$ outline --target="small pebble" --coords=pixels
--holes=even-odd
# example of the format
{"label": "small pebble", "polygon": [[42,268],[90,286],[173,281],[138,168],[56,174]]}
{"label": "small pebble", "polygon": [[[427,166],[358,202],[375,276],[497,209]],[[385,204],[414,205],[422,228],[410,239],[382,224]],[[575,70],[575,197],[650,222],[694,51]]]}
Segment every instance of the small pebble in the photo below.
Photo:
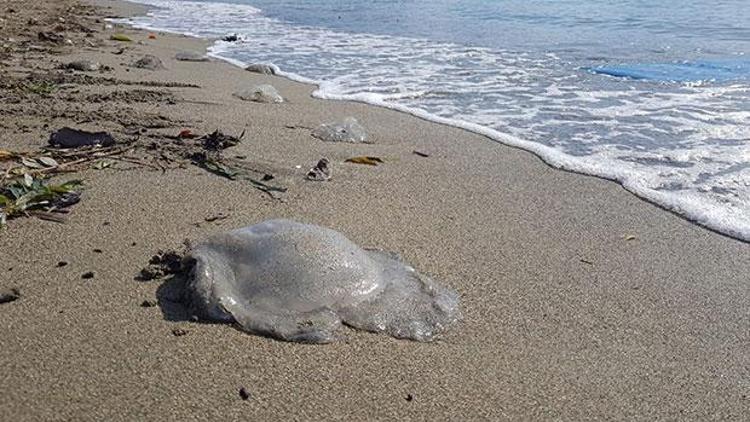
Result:
{"label": "small pebble", "polygon": [[145,308],[154,307],[156,306],[157,302],[152,300],[144,300],[140,305],[140,306]]}
{"label": "small pebble", "polygon": [[172,330],[172,334],[177,337],[183,336],[187,334],[188,332],[185,330],[181,328],[176,328]]}
{"label": "small pebble", "polygon": [[57,267],[64,267],[68,265],[68,262],[64,261],[60,261],[57,263]]}
{"label": "small pebble", "polygon": [[239,390],[239,394],[242,400],[248,400],[250,397],[250,393],[243,387],[242,386]]}
{"label": "small pebble", "polygon": [[413,401],[414,398],[412,394],[407,394],[406,399],[406,401],[410,402]]}
{"label": "small pebble", "polygon": [[7,289],[0,289],[0,304],[12,302],[19,299],[21,295],[19,290],[15,288],[11,288]]}
{"label": "small pebble", "polygon": [[94,278],[94,272],[86,272],[80,277],[83,279],[90,279]]}
{"label": "small pebble", "polygon": [[100,249],[93,249],[93,252],[96,253],[102,253],[104,252]]}

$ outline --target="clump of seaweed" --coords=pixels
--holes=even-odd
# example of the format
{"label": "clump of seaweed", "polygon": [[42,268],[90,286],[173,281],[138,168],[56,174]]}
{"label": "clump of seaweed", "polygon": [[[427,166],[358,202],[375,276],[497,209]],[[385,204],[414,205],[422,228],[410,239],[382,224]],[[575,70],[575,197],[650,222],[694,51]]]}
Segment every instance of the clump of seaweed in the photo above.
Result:
{"label": "clump of seaweed", "polygon": [[53,93],[58,89],[57,85],[51,82],[47,81],[42,81],[34,83],[28,83],[24,85],[25,90],[31,93],[42,96],[47,96]]}
{"label": "clump of seaweed", "polygon": [[65,218],[59,214],[66,213],[68,208],[80,201],[80,189],[83,183],[77,179],[58,184],[53,184],[41,178],[35,178],[27,173],[24,177],[4,186],[0,186],[0,227],[4,227],[8,219],[24,216],[30,216],[55,221],[61,221]]}

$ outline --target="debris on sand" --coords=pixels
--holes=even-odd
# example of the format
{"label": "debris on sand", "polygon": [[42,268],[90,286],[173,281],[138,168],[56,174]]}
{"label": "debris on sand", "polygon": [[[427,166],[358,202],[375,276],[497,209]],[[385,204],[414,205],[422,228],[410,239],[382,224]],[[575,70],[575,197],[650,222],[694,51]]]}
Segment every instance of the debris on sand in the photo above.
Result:
{"label": "debris on sand", "polygon": [[176,328],[172,330],[172,334],[176,337],[180,337],[185,335],[188,334],[188,331],[184,329],[180,328]]}
{"label": "debris on sand", "polygon": [[178,139],[193,139],[197,137],[190,129],[182,129],[177,136]]}
{"label": "debris on sand", "polygon": [[221,220],[224,220],[230,217],[229,215],[222,212],[203,218],[205,222],[213,222]]}
{"label": "debris on sand", "polygon": [[204,54],[199,53],[190,51],[182,51],[184,52],[179,52],[175,55],[175,59],[179,61],[200,62],[206,62],[210,61],[209,57]]}
{"label": "debris on sand", "polygon": [[260,171],[250,167],[244,161],[227,157],[223,154],[224,150],[238,145],[245,134],[244,130],[239,136],[228,135],[218,130],[208,134],[198,137],[191,131],[185,129],[176,136],[166,137],[173,142],[151,143],[149,153],[157,156],[167,162],[182,164],[189,163],[214,174],[232,180],[243,180],[251,183],[253,187],[266,193],[274,199],[279,199],[277,194],[286,192],[286,188],[271,185],[264,182],[274,178],[266,179],[266,172]]}
{"label": "debris on sand", "polygon": [[322,158],[314,167],[310,169],[306,176],[307,179],[313,181],[327,181],[331,179],[332,175],[332,169],[329,160],[326,158]]}
{"label": "debris on sand", "polygon": [[63,222],[65,218],[59,214],[68,213],[68,208],[80,201],[80,188],[83,182],[76,180],[70,181],[60,184],[49,184],[45,180],[33,177],[27,173],[21,180],[17,180],[6,186],[0,185],[0,227],[5,225],[7,219],[24,216],[32,216],[50,221]]}
{"label": "debris on sand", "polygon": [[103,146],[111,146],[115,144],[115,140],[108,132],[91,132],[65,127],[51,134],[49,144],[56,147],[67,148],[76,148],[86,146],[92,146],[96,145]]}
{"label": "debris on sand", "polygon": [[0,290],[0,304],[12,302],[18,300],[21,296],[19,289],[15,288],[4,288]]}
{"label": "debris on sand", "polygon": [[93,72],[98,71],[103,68],[98,62],[94,62],[89,60],[78,60],[62,65],[62,68],[66,69],[79,71],[86,72]]}
{"label": "debris on sand", "polygon": [[205,150],[216,151],[223,150],[238,145],[244,137],[245,133],[244,131],[237,137],[225,134],[218,130],[214,131],[197,139]]}
{"label": "debris on sand", "polygon": [[419,150],[414,150],[413,153],[414,154],[421,157],[425,158],[429,158],[431,156],[428,154],[423,152],[417,151]]}
{"label": "debris on sand", "polygon": [[181,254],[172,250],[166,251],[158,251],[150,260],[148,266],[142,269],[136,279],[140,281],[147,281],[162,278],[168,275],[178,274],[182,271],[183,263],[183,259]]}
{"label": "debris on sand", "polygon": [[328,142],[365,143],[368,143],[366,131],[358,122],[354,117],[348,117],[341,121],[323,124],[312,131],[312,136],[321,140]]}
{"label": "debris on sand", "polygon": [[38,32],[38,37],[39,41],[48,42],[56,44],[61,44],[65,41],[65,37],[63,35],[53,32],[46,31]]}
{"label": "debris on sand", "polygon": [[229,42],[235,42],[239,41],[240,37],[236,34],[232,34],[230,35],[224,36],[222,39],[222,41]]}
{"label": "debris on sand", "polygon": [[110,39],[114,41],[125,42],[132,42],[132,39],[129,37],[123,34],[115,34],[111,36]]}
{"label": "debris on sand", "polygon": [[136,61],[132,65],[132,67],[150,70],[154,71],[166,69],[165,68],[161,59],[156,56],[152,55],[145,55],[145,56]]}
{"label": "debris on sand", "polygon": [[276,70],[273,66],[266,64],[250,64],[244,69],[247,71],[261,74],[270,75],[276,75]]}
{"label": "debris on sand", "polygon": [[234,95],[242,100],[263,103],[281,103],[285,101],[276,88],[271,85],[263,84],[264,85],[259,85],[248,88],[235,93]]}
{"label": "debris on sand", "polygon": [[374,166],[384,163],[384,162],[381,158],[372,156],[356,156],[358,157],[353,157],[345,160],[345,162],[350,163],[367,165]]}

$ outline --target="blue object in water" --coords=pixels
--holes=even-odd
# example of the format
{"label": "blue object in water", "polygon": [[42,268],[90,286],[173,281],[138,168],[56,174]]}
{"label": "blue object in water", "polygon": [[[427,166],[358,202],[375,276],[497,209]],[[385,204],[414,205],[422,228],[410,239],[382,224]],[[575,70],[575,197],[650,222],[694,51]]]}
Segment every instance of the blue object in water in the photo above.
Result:
{"label": "blue object in water", "polygon": [[706,61],[641,64],[630,64],[603,66],[586,69],[596,73],[618,77],[622,77],[634,79],[670,82],[694,82],[705,81],[726,82],[750,79],[750,60],[723,60],[721,61]]}

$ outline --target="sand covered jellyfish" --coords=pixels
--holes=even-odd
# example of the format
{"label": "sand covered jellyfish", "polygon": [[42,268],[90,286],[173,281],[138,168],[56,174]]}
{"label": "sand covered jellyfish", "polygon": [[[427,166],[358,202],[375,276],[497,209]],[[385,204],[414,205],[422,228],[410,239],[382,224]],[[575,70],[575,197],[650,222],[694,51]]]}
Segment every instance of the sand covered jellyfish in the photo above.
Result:
{"label": "sand covered jellyfish", "polygon": [[195,316],[212,321],[235,322],[245,331],[289,341],[324,343],[336,340],[342,324],[367,331],[386,333],[394,337],[428,342],[458,319],[459,299],[456,291],[440,286],[407,264],[396,254],[360,248],[341,233],[327,228],[285,220],[270,220],[251,226],[213,236],[191,250],[190,257],[196,261],[186,285],[189,308]]}

